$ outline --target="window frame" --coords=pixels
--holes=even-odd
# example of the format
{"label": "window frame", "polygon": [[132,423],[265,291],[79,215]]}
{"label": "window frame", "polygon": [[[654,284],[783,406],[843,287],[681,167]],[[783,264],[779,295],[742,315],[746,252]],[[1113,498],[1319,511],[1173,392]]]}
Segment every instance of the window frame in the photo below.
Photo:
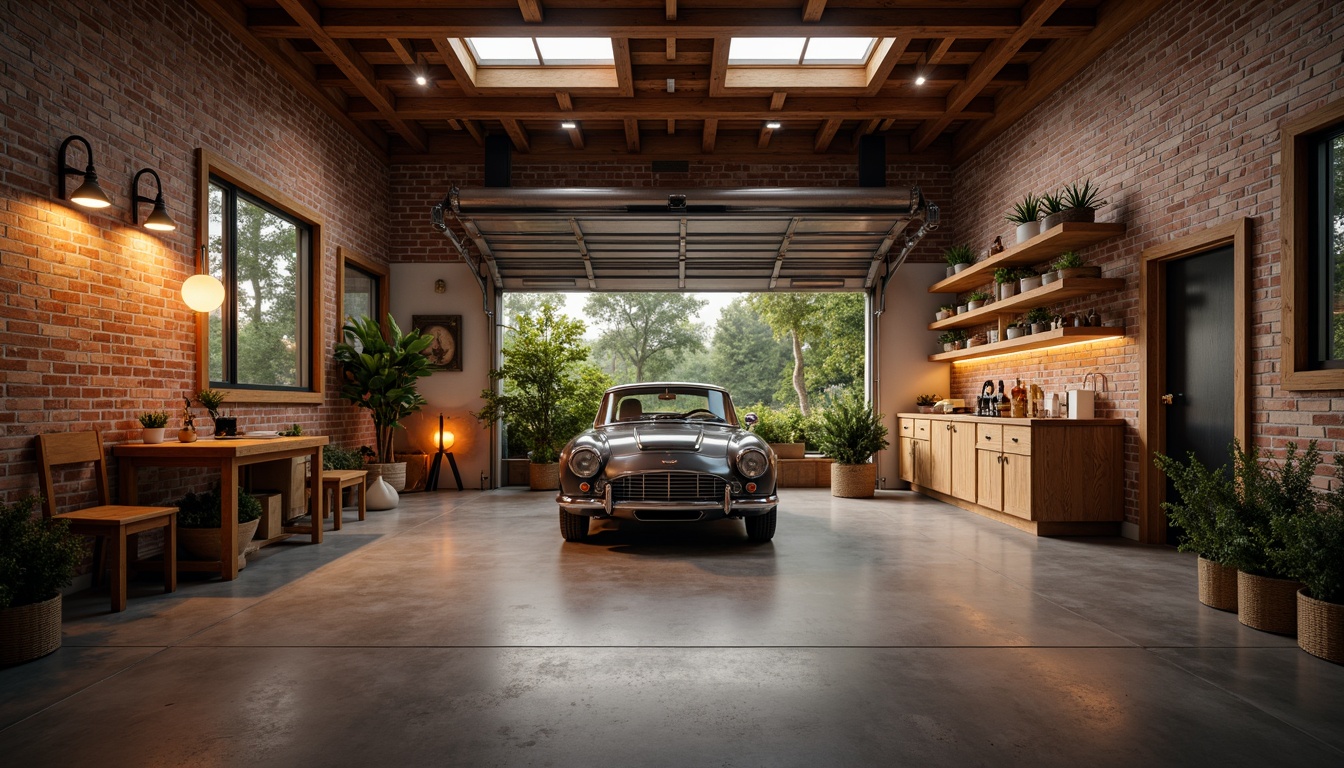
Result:
{"label": "window frame", "polygon": [[1316,238],[1311,226],[1318,217],[1313,209],[1314,193],[1311,187],[1315,176],[1313,165],[1319,161],[1315,146],[1323,136],[1344,128],[1344,99],[1338,99],[1282,126],[1281,133],[1282,165],[1281,189],[1282,237],[1282,295],[1280,347],[1282,371],[1279,386],[1286,391],[1344,390],[1344,367],[1318,367],[1312,348],[1312,324],[1320,322],[1313,314],[1314,303],[1311,293],[1313,262],[1319,257],[1312,248]]}
{"label": "window frame", "polygon": [[389,330],[386,319],[390,303],[390,271],[387,265],[373,260],[361,253],[345,246],[337,246],[338,268],[336,278],[336,291],[335,336],[338,343],[345,341],[343,328],[345,324],[344,292],[345,284],[344,277],[347,266],[352,267],[375,278],[377,282],[376,297],[380,309],[377,319],[385,339],[388,338]]}
{"label": "window frame", "polygon": [[[306,388],[272,388],[234,385],[213,387],[227,394],[228,400],[235,403],[324,403],[325,349],[322,318],[323,314],[322,287],[324,276],[323,239],[324,221],[315,211],[263,181],[258,177],[207,149],[198,147],[196,273],[205,273],[209,241],[209,193],[212,177],[231,185],[241,192],[308,228],[309,255],[307,296],[303,298],[307,306],[308,384]],[[209,365],[209,313],[196,313],[196,358],[198,391],[211,388]],[[233,287],[226,284],[226,303],[233,299]]]}

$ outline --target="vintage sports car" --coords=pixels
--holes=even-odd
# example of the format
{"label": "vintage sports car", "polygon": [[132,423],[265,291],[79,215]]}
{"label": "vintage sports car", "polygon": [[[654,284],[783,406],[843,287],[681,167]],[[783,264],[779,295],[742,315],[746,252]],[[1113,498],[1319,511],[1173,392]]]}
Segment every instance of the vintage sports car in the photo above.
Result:
{"label": "vintage sports car", "polygon": [[593,427],[571,440],[560,455],[560,492],[557,497],[562,538],[579,542],[588,536],[590,519],[620,518],[644,521],[705,521],[726,518],[744,518],[749,539],[768,542],[773,536],[777,519],[776,456],[765,442],[740,426],[728,392],[712,385],[683,383],[641,383],[615,387],[605,392]]}

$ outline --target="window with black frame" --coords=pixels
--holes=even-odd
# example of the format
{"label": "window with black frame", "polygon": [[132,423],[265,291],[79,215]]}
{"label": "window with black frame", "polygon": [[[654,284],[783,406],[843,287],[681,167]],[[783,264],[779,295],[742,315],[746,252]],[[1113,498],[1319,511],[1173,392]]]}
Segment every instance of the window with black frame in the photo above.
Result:
{"label": "window with black frame", "polygon": [[1309,341],[1313,368],[1344,369],[1344,126],[1336,126],[1314,138],[1311,159],[1308,278],[1310,290]]}
{"label": "window with black frame", "polygon": [[277,390],[309,390],[312,376],[310,350],[312,339],[310,306],[312,271],[312,232],[308,225],[275,206],[218,177],[210,176],[208,192],[208,241],[206,255],[209,272],[223,282],[227,292],[224,304],[208,316],[208,369],[211,386]]}

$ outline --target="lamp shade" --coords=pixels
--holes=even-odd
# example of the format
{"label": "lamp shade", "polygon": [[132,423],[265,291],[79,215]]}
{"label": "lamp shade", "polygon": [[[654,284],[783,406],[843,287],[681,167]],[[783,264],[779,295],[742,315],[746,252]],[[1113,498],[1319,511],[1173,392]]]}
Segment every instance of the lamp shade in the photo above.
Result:
{"label": "lamp shade", "polygon": [[71,196],[71,201],[84,207],[97,209],[109,207],[111,202],[101,188],[97,181],[96,175],[90,172],[85,178],[84,182],[79,186]]}
{"label": "lamp shade", "polygon": [[171,231],[176,229],[176,225],[167,212],[161,195],[155,202],[152,210],[150,214],[145,220],[144,224],[145,228],[160,231]]}
{"label": "lamp shade", "polygon": [[445,430],[436,434],[436,442],[442,450],[450,450],[455,443],[455,435],[450,431]]}
{"label": "lamp shade", "polygon": [[193,310],[199,312],[210,312],[220,307],[225,299],[225,289],[221,282],[213,276],[204,274],[196,274],[184,281],[182,288],[183,301]]}

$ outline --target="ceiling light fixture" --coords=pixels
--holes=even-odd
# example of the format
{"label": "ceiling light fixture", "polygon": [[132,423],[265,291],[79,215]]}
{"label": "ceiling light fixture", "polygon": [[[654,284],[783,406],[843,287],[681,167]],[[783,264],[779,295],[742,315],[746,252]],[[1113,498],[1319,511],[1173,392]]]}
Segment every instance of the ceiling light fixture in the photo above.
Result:
{"label": "ceiling light fixture", "polygon": [[[131,194],[133,223],[140,224],[138,213],[138,206],[142,203],[150,203],[153,207],[150,214],[143,222],[145,228],[158,231],[172,231],[176,229],[176,225],[167,212],[162,192],[162,186],[160,178],[156,172],[148,167],[137,172],[133,178]],[[139,194],[138,185],[141,178],[145,173],[152,176],[156,183],[157,190],[154,198],[147,197]]]}
{"label": "ceiling light fixture", "polygon": [[[98,184],[91,147],[88,141],[81,136],[73,135],[64,140],[59,151],[59,179],[58,188],[61,199],[66,199],[66,177],[70,175],[78,175],[83,178],[83,182],[70,197],[70,201],[84,207],[97,209],[109,207],[111,202]],[[66,161],[67,146],[76,141],[82,143],[85,147],[88,160],[86,169],[81,171],[68,165]]]}
{"label": "ceiling light fixture", "polygon": [[577,124],[572,121],[565,121],[560,124],[562,129],[568,130],[572,130],[577,128]]}
{"label": "ceiling light fixture", "polygon": [[772,130],[776,130],[780,129],[782,124],[778,121],[769,121],[765,123],[765,128]]}
{"label": "ceiling light fixture", "polygon": [[666,78],[666,93],[675,93],[675,78]]}
{"label": "ceiling light fixture", "polygon": [[922,86],[926,82],[926,78],[922,75],[920,75],[915,78],[914,84],[918,86]]}
{"label": "ceiling light fixture", "polygon": [[417,74],[415,77],[415,81],[417,85],[424,86],[428,84],[428,78],[423,74]]}

